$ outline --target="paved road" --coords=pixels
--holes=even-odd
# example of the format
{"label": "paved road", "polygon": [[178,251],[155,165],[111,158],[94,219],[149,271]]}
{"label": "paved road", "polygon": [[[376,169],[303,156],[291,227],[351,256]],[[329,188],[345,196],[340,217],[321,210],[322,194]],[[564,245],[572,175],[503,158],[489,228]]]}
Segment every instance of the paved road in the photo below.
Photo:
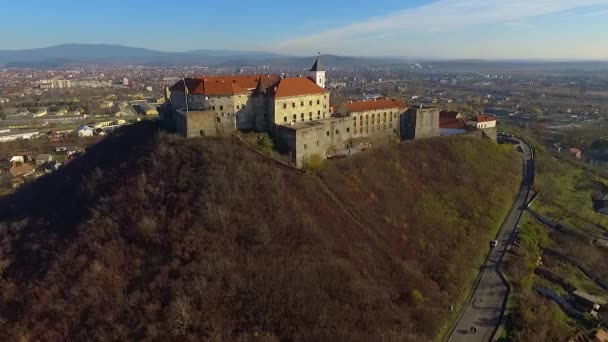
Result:
{"label": "paved road", "polygon": [[[507,299],[508,286],[499,275],[498,269],[508,244],[519,221],[524,207],[527,202],[534,179],[534,163],[530,149],[523,141],[518,140],[523,151],[523,156],[525,164],[523,185],[513,209],[498,235],[498,246],[492,250],[487,262],[483,267],[479,284],[474,290],[470,301],[466,303],[457,325],[448,340],[449,342],[470,341],[474,342],[481,341],[486,342],[491,340],[501,320],[502,309]],[[472,326],[478,330],[474,333],[470,332]]]}

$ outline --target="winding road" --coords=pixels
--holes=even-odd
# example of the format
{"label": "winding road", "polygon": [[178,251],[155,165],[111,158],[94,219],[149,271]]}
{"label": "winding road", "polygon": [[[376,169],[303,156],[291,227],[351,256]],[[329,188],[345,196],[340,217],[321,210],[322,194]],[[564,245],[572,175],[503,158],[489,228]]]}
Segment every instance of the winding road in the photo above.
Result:
{"label": "winding road", "polygon": [[[521,148],[524,161],[524,178],[520,192],[509,216],[501,228],[497,236],[498,244],[491,252],[481,271],[481,275],[473,290],[472,295],[463,308],[458,318],[458,322],[448,339],[449,342],[457,342],[461,341],[472,342],[484,342],[491,341],[501,323],[508,298],[509,286],[498,271],[508,246],[512,239],[521,216],[529,198],[534,179],[534,163],[532,151],[529,145],[521,139],[513,138],[518,141]],[[477,332],[470,331],[473,326]]]}

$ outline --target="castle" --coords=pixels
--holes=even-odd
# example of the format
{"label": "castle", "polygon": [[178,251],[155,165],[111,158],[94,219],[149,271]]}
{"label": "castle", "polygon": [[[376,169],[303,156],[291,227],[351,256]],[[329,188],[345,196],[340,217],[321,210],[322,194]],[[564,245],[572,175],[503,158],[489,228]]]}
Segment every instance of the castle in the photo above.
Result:
{"label": "castle", "polygon": [[408,104],[399,100],[388,98],[349,102],[334,106],[330,106],[330,91],[325,88],[326,70],[318,58],[306,76],[294,77],[283,77],[275,75],[223,76],[208,76],[183,79],[169,88],[167,119],[173,123],[177,132],[185,137],[229,135],[236,131],[268,132],[290,154],[296,166],[301,168],[313,154],[324,159],[331,156],[348,155],[373,146],[403,140],[440,136],[439,109],[419,107],[408,108]]}

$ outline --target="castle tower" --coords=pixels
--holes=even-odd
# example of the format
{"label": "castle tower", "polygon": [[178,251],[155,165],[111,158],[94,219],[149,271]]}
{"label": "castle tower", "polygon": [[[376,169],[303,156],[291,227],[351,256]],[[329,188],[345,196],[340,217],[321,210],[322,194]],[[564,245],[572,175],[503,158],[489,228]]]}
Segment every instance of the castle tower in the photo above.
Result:
{"label": "castle tower", "polygon": [[321,63],[318,56],[315,62],[311,69],[309,71],[309,75],[316,83],[318,85],[323,88],[325,88],[326,80],[325,76],[326,72],[325,68]]}

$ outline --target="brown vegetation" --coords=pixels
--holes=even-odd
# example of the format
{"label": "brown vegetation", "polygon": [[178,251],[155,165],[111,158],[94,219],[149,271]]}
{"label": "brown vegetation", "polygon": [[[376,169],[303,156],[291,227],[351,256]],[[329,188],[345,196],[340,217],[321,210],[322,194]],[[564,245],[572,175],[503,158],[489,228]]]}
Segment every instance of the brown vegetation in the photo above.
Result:
{"label": "brown vegetation", "polygon": [[514,154],[492,143],[460,138],[442,139],[391,146],[347,160],[328,162],[316,177],[280,167],[232,140],[193,139],[187,141],[157,134],[149,122],[131,126],[91,148],[85,155],[57,173],[42,178],[11,197],[0,199],[0,340],[250,340],[256,336],[265,340],[361,341],[380,340],[421,341],[433,339],[449,313],[449,308],[465,289],[472,270],[487,248],[487,241],[497,230],[510,206],[521,175],[521,165]]}

